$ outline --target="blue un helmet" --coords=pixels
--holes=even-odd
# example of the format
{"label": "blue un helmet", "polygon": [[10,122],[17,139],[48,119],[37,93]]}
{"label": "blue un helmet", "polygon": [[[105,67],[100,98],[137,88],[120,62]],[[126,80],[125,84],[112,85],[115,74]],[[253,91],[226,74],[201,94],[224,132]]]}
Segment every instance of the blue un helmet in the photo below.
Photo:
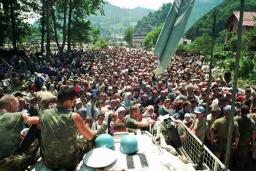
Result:
{"label": "blue un helmet", "polygon": [[133,154],[137,152],[138,150],[138,143],[136,137],[133,135],[125,135],[127,136],[123,136],[121,140],[120,149],[122,153],[127,154]]}
{"label": "blue un helmet", "polygon": [[100,147],[105,147],[111,149],[114,145],[114,140],[112,136],[108,134],[103,134],[99,136],[95,139],[95,144],[97,148]]}

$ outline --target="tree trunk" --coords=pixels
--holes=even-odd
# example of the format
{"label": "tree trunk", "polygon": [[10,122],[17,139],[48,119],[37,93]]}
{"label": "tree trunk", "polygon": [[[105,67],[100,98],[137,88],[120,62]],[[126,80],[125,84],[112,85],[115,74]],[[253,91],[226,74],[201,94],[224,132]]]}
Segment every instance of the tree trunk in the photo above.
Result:
{"label": "tree trunk", "polygon": [[67,37],[66,32],[66,27],[67,13],[67,6],[68,0],[65,0],[64,9],[64,16],[63,20],[64,18],[63,25],[63,40],[62,45],[60,51],[60,53],[62,53],[65,47],[66,41],[66,35]]}
{"label": "tree trunk", "polygon": [[45,0],[42,0],[42,12],[41,25],[42,29],[41,30],[41,52],[43,55],[44,51],[44,46],[45,32]]}
{"label": "tree trunk", "polygon": [[46,52],[46,56],[49,60],[50,54],[50,0],[47,0],[46,7],[47,11],[46,9],[46,23],[47,35],[47,39]]}
{"label": "tree trunk", "polygon": [[16,29],[15,31],[16,26],[15,19],[14,6],[13,1],[10,1],[10,5],[11,17],[11,21],[12,35],[12,41],[13,47],[16,51],[17,49],[17,44],[16,40],[17,42],[16,33]]}
{"label": "tree trunk", "polygon": [[58,49],[60,49],[60,45],[58,39],[58,35],[57,28],[56,19],[53,7],[51,7],[52,16],[53,24],[54,31],[55,35],[55,39]]}
{"label": "tree trunk", "polygon": [[72,50],[71,49],[71,24],[72,20],[71,22],[72,18],[71,19],[72,15],[72,0],[69,0],[69,9],[68,24],[68,41],[67,39],[68,43],[68,51]]}

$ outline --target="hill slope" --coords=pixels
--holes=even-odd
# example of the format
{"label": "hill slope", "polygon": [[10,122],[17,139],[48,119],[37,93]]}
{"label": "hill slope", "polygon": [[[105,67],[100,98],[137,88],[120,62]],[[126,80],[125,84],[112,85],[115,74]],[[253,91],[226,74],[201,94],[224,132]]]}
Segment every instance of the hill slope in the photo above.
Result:
{"label": "hill slope", "polygon": [[166,3],[168,4],[165,4],[158,10],[154,12],[150,12],[147,16],[144,17],[140,20],[138,22],[135,28],[135,34],[144,34],[149,32],[159,25],[164,22],[170,8],[172,4],[170,3]]}
{"label": "hill slope", "polygon": [[[216,10],[217,10],[217,18],[216,29],[217,33],[218,33],[224,29],[225,29],[225,25],[227,21],[227,20],[231,15],[233,11],[238,11],[240,6],[240,0],[226,0],[219,6],[215,9],[210,12],[199,20],[199,21],[195,23],[191,29],[187,32],[187,37],[191,39],[194,39],[199,36],[203,34],[211,34],[211,30],[213,17],[213,11]],[[245,7],[245,11],[256,11],[256,0],[246,0]]]}
{"label": "hill slope", "polygon": [[99,28],[101,33],[101,36],[111,38],[111,37],[122,36],[126,28],[131,25],[131,26],[135,26],[140,19],[141,19],[149,13],[153,11],[153,10],[143,8],[127,9],[121,8],[107,3],[104,7],[104,16],[90,16],[89,19],[91,21],[92,25]]}
{"label": "hill slope", "polygon": [[[161,23],[163,23],[171,5],[172,4],[165,4],[161,9],[153,13],[148,13],[150,14],[142,19],[143,20],[138,21],[138,23],[135,28],[136,33],[142,33],[144,30],[147,33],[152,30]],[[225,2],[224,2],[216,8],[218,10],[217,14],[217,32],[219,32],[224,29],[225,29],[225,24],[228,18],[229,18],[233,11],[238,10],[239,10],[240,0],[225,0]],[[203,34],[210,34],[212,29],[211,30],[212,24],[212,18],[214,9],[207,14],[196,22],[186,34],[188,38],[193,39]],[[194,14],[193,18],[197,18],[203,13],[207,11],[207,8],[215,4],[220,4],[218,3],[222,0],[200,0],[201,3],[196,3],[192,12]],[[246,0],[245,7],[245,11],[256,11],[256,0]]]}
{"label": "hill slope", "polygon": [[[146,16],[141,19],[143,20],[138,21],[138,23],[135,28],[135,32],[138,34],[147,33],[154,29],[157,26],[162,23],[164,23],[166,17],[169,11],[172,4],[170,3],[166,4],[164,4],[159,10],[152,13],[150,13]],[[203,14],[207,12],[208,12],[208,8],[214,5],[219,4],[220,1],[223,1],[221,0],[197,0],[195,3],[192,13],[193,14],[192,18],[194,19],[199,18]]]}

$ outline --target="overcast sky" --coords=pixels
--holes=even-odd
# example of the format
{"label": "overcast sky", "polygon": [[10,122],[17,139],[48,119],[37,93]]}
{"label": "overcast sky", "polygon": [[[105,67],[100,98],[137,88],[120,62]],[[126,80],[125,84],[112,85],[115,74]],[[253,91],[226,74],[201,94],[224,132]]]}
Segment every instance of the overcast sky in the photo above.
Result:
{"label": "overcast sky", "polygon": [[121,7],[127,8],[131,8],[142,7],[156,10],[158,9],[165,3],[173,2],[175,0],[105,0],[107,1],[111,4]]}

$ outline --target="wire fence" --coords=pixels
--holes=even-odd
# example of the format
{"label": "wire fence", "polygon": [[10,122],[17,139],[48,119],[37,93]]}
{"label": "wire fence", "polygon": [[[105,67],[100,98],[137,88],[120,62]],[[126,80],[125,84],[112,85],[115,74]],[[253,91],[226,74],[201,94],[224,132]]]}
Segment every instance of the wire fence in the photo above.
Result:
{"label": "wire fence", "polygon": [[[201,153],[201,146],[202,148],[201,142],[186,126],[182,123],[186,129],[185,130],[186,139],[182,142],[183,147],[187,154],[193,162],[193,163],[197,163],[197,162]],[[203,162],[208,166],[211,171],[223,171],[225,167],[223,163],[205,146],[204,145],[203,156]]]}

